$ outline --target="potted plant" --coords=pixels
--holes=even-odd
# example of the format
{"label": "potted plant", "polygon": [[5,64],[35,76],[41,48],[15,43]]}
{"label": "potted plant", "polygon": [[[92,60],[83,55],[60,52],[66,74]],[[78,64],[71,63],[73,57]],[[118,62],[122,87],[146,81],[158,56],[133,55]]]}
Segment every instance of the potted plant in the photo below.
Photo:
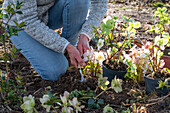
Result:
{"label": "potted plant", "polygon": [[162,58],[163,54],[165,50],[168,46],[170,42],[170,37],[168,31],[170,23],[169,18],[170,20],[170,16],[167,14],[166,13],[167,9],[165,8],[158,8],[155,14],[154,18],[156,18],[159,20],[156,25],[151,28],[153,29],[148,32],[155,33],[159,36],[156,36],[153,40],[153,44],[148,47],[150,50],[150,56],[149,54],[150,61],[149,63],[152,68],[153,72],[149,74],[146,74],[144,78],[145,78],[145,82],[146,92],[148,94],[153,91],[156,91],[161,97],[161,95],[165,95],[169,92],[170,88],[169,89],[170,81],[170,71],[169,73],[168,69],[164,70],[162,69],[166,63],[170,62],[164,62],[164,60]]}
{"label": "potted plant", "polygon": [[[123,63],[123,59],[124,59],[123,53],[130,48],[131,48],[131,44],[132,40],[131,41],[131,36],[135,35],[136,31],[135,28],[139,28],[140,27],[140,23],[138,22],[134,23],[134,22],[131,18],[123,17],[126,22],[129,23],[129,26],[125,24],[123,25],[121,25],[119,21],[118,22],[117,17],[113,17],[112,19],[109,19],[103,23],[101,25],[99,28],[94,28],[94,32],[95,32],[97,37],[99,37],[98,44],[97,42],[98,50],[104,50],[102,51],[106,52],[105,57],[105,59],[102,64],[103,71],[103,75],[104,77],[108,77],[108,80],[111,81],[116,76],[118,77],[116,78],[124,79],[124,77],[127,72],[127,65]],[[124,33],[120,33],[121,31],[125,31]],[[120,32],[116,33],[116,28],[118,32],[119,31]]]}
{"label": "potted plant", "polygon": [[161,68],[163,68],[165,64],[164,60],[161,59],[164,50],[166,45],[168,44],[169,40],[170,39],[166,37],[160,38],[160,36],[159,36],[155,37],[155,38],[153,42],[154,42],[150,47],[149,45],[150,51],[150,55],[148,56],[150,60],[149,63],[152,69],[152,73],[149,73],[144,76],[145,82],[146,93],[148,94],[152,92],[152,91],[156,91],[158,94],[159,95],[164,95],[168,94],[168,93],[170,89],[169,87],[170,83],[170,71],[167,70],[169,69],[164,70]]}
{"label": "potted plant", "polygon": [[[169,22],[170,16],[169,17],[168,13],[166,13],[167,9],[164,7],[165,8],[160,9],[162,8],[157,8],[157,12],[156,10],[154,18],[157,17],[158,17],[159,21],[157,22],[160,24],[156,24],[157,29],[153,29],[157,32],[163,34],[163,32],[167,32],[166,34],[164,33],[167,37],[169,33],[170,36],[170,20]],[[170,62],[170,44],[169,42],[166,46],[164,52],[163,50],[164,55],[160,58],[162,59],[166,62],[165,63],[164,67],[170,69],[170,65],[168,65]]]}
{"label": "potted plant", "polygon": [[150,52],[149,48],[145,48],[151,45],[151,42],[148,42],[144,45],[140,47],[142,48],[137,48],[137,46],[135,46],[130,49],[130,53],[128,54],[124,54],[125,60],[124,58],[124,62],[127,66],[128,64],[128,71],[126,75],[126,77],[129,77],[127,78],[134,81],[132,82],[138,83],[136,82],[144,81],[144,75],[147,73],[152,71],[152,67],[150,66],[148,62],[151,60],[149,58]]}

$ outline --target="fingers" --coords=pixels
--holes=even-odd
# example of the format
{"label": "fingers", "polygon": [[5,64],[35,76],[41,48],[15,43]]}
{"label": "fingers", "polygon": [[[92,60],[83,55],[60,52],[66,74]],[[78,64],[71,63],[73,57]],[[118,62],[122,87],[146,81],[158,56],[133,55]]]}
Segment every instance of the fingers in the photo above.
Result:
{"label": "fingers", "polygon": [[90,44],[86,44],[86,46],[85,44],[83,48],[84,54],[85,52],[86,54],[87,50],[91,51],[89,45]]}
{"label": "fingers", "polygon": [[78,68],[78,65],[76,60],[75,59],[74,57],[72,60],[71,58],[71,64],[77,68]]}
{"label": "fingers", "polygon": [[80,53],[81,56],[83,56],[83,48],[81,43],[78,44],[78,49]]}
{"label": "fingers", "polygon": [[86,64],[80,56],[76,56],[76,59],[78,63],[82,66],[85,66]]}
{"label": "fingers", "polygon": [[81,55],[77,56],[76,56],[72,58],[71,59],[71,64],[75,66],[77,68],[78,68],[78,64],[82,65],[80,66],[85,66],[86,64],[82,59],[80,56]]}
{"label": "fingers", "polygon": [[70,58],[71,64],[75,66],[77,68],[78,68],[78,64],[82,65],[80,66],[85,66],[86,65],[82,58],[81,59],[80,52],[74,47],[72,47],[72,48],[68,50],[68,53]]}
{"label": "fingers", "polygon": [[86,53],[88,49],[89,50],[90,50],[88,37],[86,35],[82,34],[81,34],[79,38],[78,47],[79,53],[80,51],[81,56],[83,56],[83,53]]}
{"label": "fingers", "polygon": [[80,53],[81,56],[84,56],[82,55],[88,51],[86,50],[90,50],[91,51],[88,43],[79,43],[78,45],[78,49]]}

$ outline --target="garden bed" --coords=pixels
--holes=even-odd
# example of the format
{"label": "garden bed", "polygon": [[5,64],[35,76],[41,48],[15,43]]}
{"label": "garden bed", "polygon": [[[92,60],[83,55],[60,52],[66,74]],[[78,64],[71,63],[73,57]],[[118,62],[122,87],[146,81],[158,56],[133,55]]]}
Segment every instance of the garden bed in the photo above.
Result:
{"label": "garden bed", "polygon": [[[20,54],[13,63],[9,65],[10,71],[9,78],[14,80],[17,72],[22,78],[22,82],[25,83],[24,87],[26,88],[27,92],[24,94],[17,92],[17,95],[22,97],[30,94],[35,97],[36,105],[35,107],[39,113],[46,113],[45,109],[41,105],[39,98],[42,98],[43,94],[46,90],[46,88],[50,86],[50,92],[54,94],[55,92],[57,96],[63,95],[64,91],[72,92],[76,89],[80,91],[81,90],[95,90],[97,86],[97,78],[89,78],[84,82],[80,82],[81,77],[79,71],[73,68],[67,71],[67,73],[62,75],[58,81],[47,81],[42,79],[34,70],[26,59]],[[156,113],[170,113],[170,94],[163,97],[159,97],[154,93],[147,95],[145,93],[145,86],[143,82],[138,84],[134,84],[128,80],[123,82],[122,86],[123,92],[117,93],[112,89],[109,90],[102,94],[99,98],[104,100],[104,104],[98,109],[89,109],[86,103],[85,109],[82,109],[83,113],[102,113],[104,106],[109,104],[116,112],[120,113],[124,110],[130,109],[131,111],[135,112],[135,107],[139,107],[141,112]],[[153,7],[136,7],[137,2],[125,3],[127,2],[119,2],[121,3],[116,2],[115,4],[109,3],[109,8],[106,16],[117,16],[120,21],[122,16],[130,16],[136,21],[141,22],[142,27],[138,31],[135,36],[139,38],[144,42],[148,41],[152,41],[153,35],[144,32],[149,29],[150,29],[153,24],[152,18],[153,10],[157,8]],[[24,111],[19,107],[9,106],[3,103],[3,100],[0,96],[0,113],[6,113],[10,112],[15,113],[21,113]],[[5,66],[2,61],[0,64],[0,70],[5,71]],[[95,49],[96,48],[96,44],[94,38],[92,43]],[[103,90],[99,89],[96,94],[98,94]],[[2,51],[1,45],[0,47],[0,51]],[[131,105],[134,107],[132,111]]]}
{"label": "garden bed", "polygon": [[[129,82],[124,81],[122,86],[123,90],[121,93],[116,93],[112,90],[107,91],[98,98],[104,99],[105,103],[106,104],[102,105],[100,109],[87,109],[89,108],[83,109],[83,113],[102,113],[103,111],[103,107],[108,104],[115,110],[119,113],[123,110],[126,110],[133,104],[131,103],[145,107],[144,110],[146,109],[147,112],[152,113],[169,113],[170,109],[170,104],[169,106],[170,100],[170,96],[165,98],[163,96],[160,100],[159,98],[161,98],[153,94],[150,96],[148,96],[143,93],[144,89],[144,83],[140,83],[140,91],[137,84],[135,85]],[[29,76],[26,74],[22,74],[23,79],[22,79],[24,83],[26,83],[25,87],[27,90],[26,95],[32,94],[35,97],[36,105],[37,110],[41,113],[46,113],[44,108],[42,108],[39,98],[42,98],[44,92],[46,87],[51,86],[51,90],[49,90],[53,93],[57,93],[58,96],[63,94],[65,90],[66,91],[70,92],[76,89],[79,90],[87,90],[92,89],[90,90],[95,90],[97,85],[97,81],[95,78],[91,79],[87,79],[87,81],[85,82],[80,82],[80,77],[81,79],[79,72],[75,69],[73,70],[67,71],[67,73],[61,76],[59,80],[54,82],[50,81],[43,80],[42,78],[35,73],[33,76]],[[0,112],[5,113],[5,112],[9,112],[9,109],[2,104],[2,100],[0,100]],[[14,111],[13,113],[18,113],[22,112],[22,108],[15,108],[11,107]],[[27,71],[31,70],[28,66],[23,67],[27,70],[21,70],[21,72],[23,71]],[[129,94],[132,88],[135,92],[134,91],[132,95]],[[138,96],[142,96],[141,100],[140,102],[137,98]],[[11,80],[15,76],[11,74],[10,76]],[[134,94],[139,95],[137,96],[131,96]],[[152,101],[152,100],[156,99],[158,100]]]}

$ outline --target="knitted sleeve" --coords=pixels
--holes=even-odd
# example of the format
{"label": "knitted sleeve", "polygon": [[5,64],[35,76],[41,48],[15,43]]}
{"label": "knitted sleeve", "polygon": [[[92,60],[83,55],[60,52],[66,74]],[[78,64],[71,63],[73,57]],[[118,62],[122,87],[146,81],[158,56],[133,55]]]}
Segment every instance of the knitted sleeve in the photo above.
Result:
{"label": "knitted sleeve", "polygon": [[90,40],[94,35],[94,33],[91,33],[93,30],[92,26],[97,27],[99,26],[101,22],[104,17],[108,7],[108,0],[90,0],[89,16],[88,17],[85,23],[83,24],[80,34],[85,34]]}
{"label": "knitted sleeve", "polygon": [[18,2],[16,1],[23,2],[23,5],[20,10],[21,10],[23,14],[19,15],[19,14],[16,15],[17,21],[18,23],[25,22],[26,26],[24,31],[30,35],[33,38],[38,41],[45,46],[57,52],[62,53],[63,53],[66,47],[69,43],[66,39],[62,37],[57,33],[55,32],[42,22],[41,21],[38,17],[37,8],[37,4],[36,0],[13,0],[14,5],[15,4]]}

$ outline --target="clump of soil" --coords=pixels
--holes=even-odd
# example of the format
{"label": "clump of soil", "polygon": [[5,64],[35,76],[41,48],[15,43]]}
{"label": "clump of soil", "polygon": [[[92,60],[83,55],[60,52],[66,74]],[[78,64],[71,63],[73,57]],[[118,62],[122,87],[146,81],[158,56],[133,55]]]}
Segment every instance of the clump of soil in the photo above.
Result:
{"label": "clump of soil", "polygon": [[[154,74],[153,78],[159,80],[163,80],[164,81],[166,79],[170,77],[170,72],[163,70],[159,70],[158,72]],[[152,77],[152,74],[149,74],[148,77]]]}
{"label": "clump of soil", "polygon": [[117,62],[116,62],[109,60],[107,64],[105,60],[103,63],[103,65],[109,69],[117,71],[125,71],[126,70],[128,66],[121,62],[120,61],[118,65]]}

